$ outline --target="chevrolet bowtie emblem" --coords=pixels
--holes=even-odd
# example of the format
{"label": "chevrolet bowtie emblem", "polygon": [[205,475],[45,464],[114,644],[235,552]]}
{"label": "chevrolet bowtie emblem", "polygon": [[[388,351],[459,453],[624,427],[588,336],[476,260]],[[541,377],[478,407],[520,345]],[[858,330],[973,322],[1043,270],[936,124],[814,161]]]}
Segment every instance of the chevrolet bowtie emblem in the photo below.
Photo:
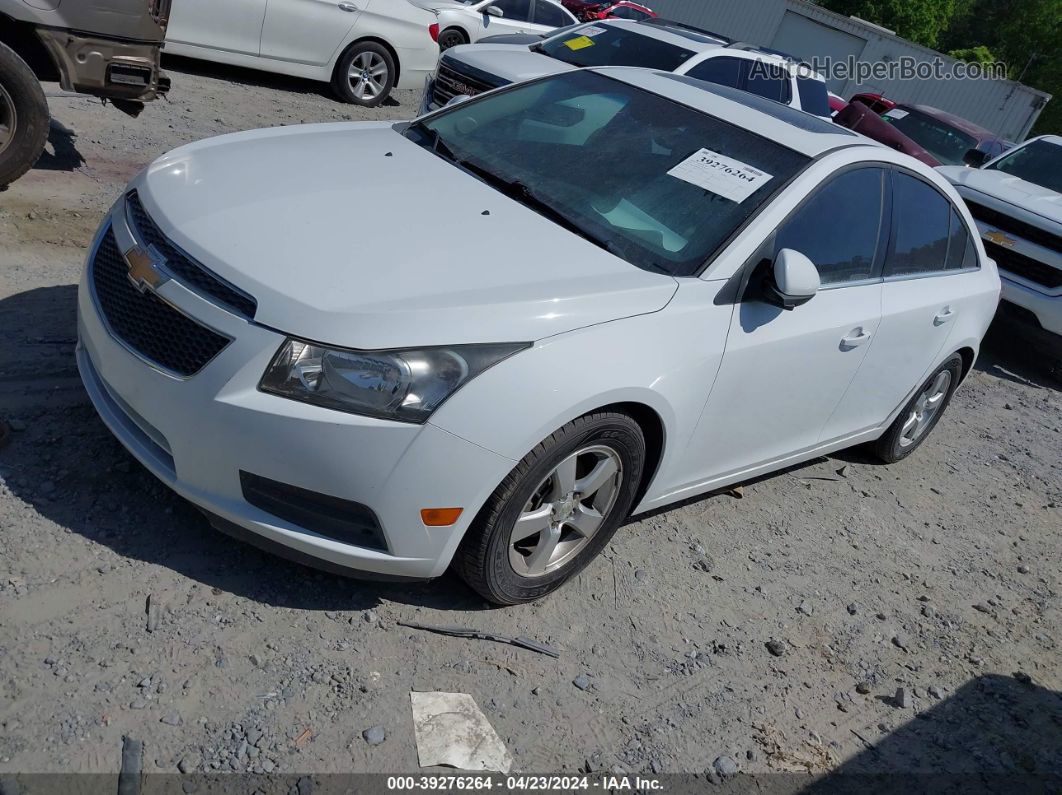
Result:
{"label": "chevrolet bowtie emblem", "polygon": [[161,258],[157,259],[150,254],[136,245],[125,253],[125,259],[128,266],[128,277],[135,287],[142,292],[148,289],[156,290],[170,278],[160,268]]}
{"label": "chevrolet bowtie emblem", "polygon": [[1003,232],[996,230],[992,230],[984,235],[985,238],[998,245],[1010,248],[1015,245],[1017,241],[1009,237]]}

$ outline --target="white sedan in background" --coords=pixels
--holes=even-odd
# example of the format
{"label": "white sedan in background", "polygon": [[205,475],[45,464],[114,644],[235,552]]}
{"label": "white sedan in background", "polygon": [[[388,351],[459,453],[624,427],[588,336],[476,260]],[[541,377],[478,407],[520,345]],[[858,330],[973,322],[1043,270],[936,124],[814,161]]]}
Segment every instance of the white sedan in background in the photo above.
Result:
{"label": "white sedan in background", "polygon": [[113,433],[154,475],[213,517],[215,527],[288,556],[330,568],[388,577],[435,578],[452,564],[483,597],[502,604],[530,601],[554,590],[593,560],[630,513],[648,511],[863,442],[885,461],[899,461],[924,442],[971,366],[999,299],[1000,281],[967,208],[944,177],[912,159],[813,116],[742,91],[639,68],[574,70],[494,91],[415,121],[304,125],[239,133],[193,143],[161,157],[136,177],[102,223],[80,285],[78,363],[89,397]]}
{"label": "white sedan in background", "polygon": [[547,34],[558,28],[576,24],[580,21],[559,3],[552,0],[409,0],[420,7],[431,10],[438,14],[439,28],[439,46],[442,51],[461,44],[473,43],[486,36],[510,34]]}
{"label": "white sedan in background", "polygon": [[385,100],[393,88],[408,89],[421,88],[439,58],[437,21],[434,14],[403,0],[199,0],[179,0],[173,3],[164,51],[173,54],[331,83],[335,94],[343,101],[373,107]]}

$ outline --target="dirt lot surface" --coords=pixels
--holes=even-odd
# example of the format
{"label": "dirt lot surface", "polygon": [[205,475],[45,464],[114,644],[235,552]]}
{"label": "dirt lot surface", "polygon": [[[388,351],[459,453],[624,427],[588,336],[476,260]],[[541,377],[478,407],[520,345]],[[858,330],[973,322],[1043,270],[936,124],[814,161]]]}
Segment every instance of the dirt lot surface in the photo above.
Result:
{"label": "dirt lot surface", "polygon": [[[632,772],[905,771],[1001,774],[1062,773],[1062,392],[1018,330],[995,328],[981,360],[928,443],[906,462],[885,468],[852,451],[631,522],[578,580],[536,605],[490,610],[453,576],[415,587],[366,584],[319,573],[266,555],[212,531],[195,510],[161,486],[112,439],[87,401],[75,370],[75,288],[85,251],[103,212],[138,169],[173,146],[223,132],[306,121],[409,117],[418,97],[402,92],[398,104],[369,112],[338,104],[312,84],[174,60],[172,100],[151,105],[137,121],[80,98],[51,100],[58,126],[40,166],[0,196],[0,413],[15,429],[0,456],[0,772],[118,771],[123,734],[145,741],[145,771],[417,771],[409,691],[427,689],[471,693],[506,743],[520,771],[624,770]],[[399,620],[462,625],[547,641],[562,649],[558,660],[495,643],[440,637],[400,627]],[[372,745],[362,733],[378,726],[385,739]]]}

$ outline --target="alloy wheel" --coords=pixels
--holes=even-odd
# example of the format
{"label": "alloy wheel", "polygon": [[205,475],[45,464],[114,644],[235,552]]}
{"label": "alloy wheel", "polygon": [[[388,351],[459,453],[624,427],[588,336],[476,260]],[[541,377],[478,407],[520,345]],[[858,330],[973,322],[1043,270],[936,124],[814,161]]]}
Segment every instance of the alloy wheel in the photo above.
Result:
{"label": "alloy wheel", "polygon": [[388,67],[382,56],[378,53],[370,51],[364,51],[354,57],[348,71],[348,79],[354,94],[359,100],[370,101],[375,99],[383,93],[388,79]]}
{"label": "alloy wheel", "polygon": [[926,432],[939,412],[949,391],[952,379],[952,375],[950,370],[945,369],[940,372],[931,383],[918,397],[907,419],[901,429],[899,443],[901,448],[907,447],[918,441]]}
{"label": "alloy wheel", "polygon": [[574,559],[599,530],[616,501],[622,481],[622,463],[616,452],[607,446],[595,445],[580,449],[564,458],[541,482],[532,494],[514,524],[509,538],[509,562],[518,575],[530,578],[539,577],[556,570]]}
{"label": "alloy wheel", "polygon": [[15,138],[17,127],[17,112],[13,101],[10,95],[2,84],[0,84],[0,154],[8,147]]}

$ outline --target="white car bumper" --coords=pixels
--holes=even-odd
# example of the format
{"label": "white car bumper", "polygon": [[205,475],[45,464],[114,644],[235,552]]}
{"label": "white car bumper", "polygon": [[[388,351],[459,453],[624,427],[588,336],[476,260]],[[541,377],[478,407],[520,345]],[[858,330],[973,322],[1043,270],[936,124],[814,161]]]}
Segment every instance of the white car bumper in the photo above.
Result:
{"label": "white car bumper", "polygon": [[[214,524],[301,560],[387,578],[429,578],[443,574],[462,535],[485,500],[515,463],[436,427],[374,419],[313,406],[259,392],[256,385],[285,336],[241,318],[172,280],[158,287],[157,296],[188,317],[232,339],[230,343],[194,375],[182,379],[161,370],[112,333],[102,311],[93,279],[94,258],[110,225],[124,224],[124,214],[117,209],[104,225],[91,250],[78,295],[79,335],[77,358],[84,385],[101,418],[120,441],[145,467],[179,494],[221,521]],[[420,519],[421,508],[463,507],[460,519],[450,527],[426,527]],[[261,486],[272,490],[272,502],[262,508]]]}

